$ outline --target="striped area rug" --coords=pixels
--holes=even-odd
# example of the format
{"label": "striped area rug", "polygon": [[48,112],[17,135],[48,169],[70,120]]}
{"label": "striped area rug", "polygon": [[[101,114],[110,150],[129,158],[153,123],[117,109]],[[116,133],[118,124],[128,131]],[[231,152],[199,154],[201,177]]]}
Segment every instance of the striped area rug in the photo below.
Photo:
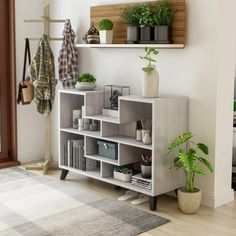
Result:
{"label": "striped area rug", "polygon": [[80,189],[70,185],[65,182],[32,173],[19,168],[15,167],[0,170],[0,236],[72,236],[130,236],[137,235],[169,222],[169,220],[126,205]]}

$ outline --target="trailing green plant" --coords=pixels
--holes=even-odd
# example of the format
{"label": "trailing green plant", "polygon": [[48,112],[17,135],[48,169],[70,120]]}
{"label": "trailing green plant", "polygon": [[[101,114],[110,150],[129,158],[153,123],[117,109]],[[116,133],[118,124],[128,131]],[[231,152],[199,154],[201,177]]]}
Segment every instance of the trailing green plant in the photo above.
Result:
{"label": "trailing green plant", "polygon": [[139,17],[139,23],[140,27],[153,27],[155,24],[154,16],[154,12],[153,12],[149,3],[146,3],[139,5],[140,16]]}
{"label": "trailing green plant", "polygon": [[156,9],[154,12],[154,17],[155,25],[160,26],[172,26],[172,24],[174,12],[172,8],[171,1],[169,0],[160,0],[156,2],[158,3],[157,4]]}
{"label": "trailing green plant", "polygon": [[99,30],[112,30],[113,28],[113,22],[109,19],[104,19],[100,21],[99,24]]}
{"label": "trailing green plant", "polygon": [[158,52],[155,48],[147,48],[146,46],[145,51],[145,55],[143,56],[139,56],[141,59],[147,63],[147,66],[141,69],[146,73],[149,74],[151,74],[154,69],[154,64],[152,64],[156,62],[156,60],[152,57],[157,55],[159,54],[159,50]]}
{"label": "trailing green plant", "polygon": [[139,20],[142,13],[141,9],[139,5],[137,5],[137,6],[125,8],[122,15],[124,21],[127,25],[132,26],[139,26]]}
{"label": "trailing green plant", "polygon": [[181,169],[184,170],[186,177],[184,191],[189,192],[194,192],[195,190],[194,186],[195,180],[195,176],[196,174],[205,175],[206,173],[205,169],[207,168],[210,172],[213,172],[213,168],[211,164],[208,160],[201,156],[203,154],[208,155],[209,151],[207,146],[205,144],[201,143],[196,143],[191,140],[193,136],[191,132],[188,132],[181,135],[174,140],[170,145],[167,150],[166,153],[168,155],[180,146],[188,142],[188,146],[186,150],[182,149],[184,148],[179,148],[178,152],[178,156],[174,159],[172,168],[176,168],[174,169],[179,170]]}
{"label": "trailing green plant", "polygon": [[116,167],[115,166],[114,171],[117,172],[125,174],[132,174],[133,173],[132,170],[125,167]]}
{"label": "trailing green plant", "polygon": [[77,76],[76,81],[80,83],[80,82],[84,82],[95,83],[96,81],[96,79],[92,74],[86,73],[82,74],[81,76]]}
{"label": "trailing green plant", "polygon": [[150,153],[144,153],[146,154],[142,154],[141,159],[141,164],[145,166],[151,166],[152,164],[152,157]]}

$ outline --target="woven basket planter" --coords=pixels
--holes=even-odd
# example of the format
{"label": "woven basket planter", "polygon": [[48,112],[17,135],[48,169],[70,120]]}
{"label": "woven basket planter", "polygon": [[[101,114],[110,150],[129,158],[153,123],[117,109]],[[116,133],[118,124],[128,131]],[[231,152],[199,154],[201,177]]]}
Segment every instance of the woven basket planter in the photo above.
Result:
{"label": "woven basket planter", "polygon": [[154,67],[154,69],[150,74],[144,73],[143,88],[143,97],[158,97],[159,89],[159,75],[156,69],[156,67]]}

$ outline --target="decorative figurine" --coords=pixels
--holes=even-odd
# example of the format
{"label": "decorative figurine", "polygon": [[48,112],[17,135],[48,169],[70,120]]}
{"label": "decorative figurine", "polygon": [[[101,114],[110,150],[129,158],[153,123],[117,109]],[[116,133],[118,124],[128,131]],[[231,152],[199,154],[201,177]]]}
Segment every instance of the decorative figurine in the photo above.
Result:
{"label": "decorative figurine", "polygon": [[86,34],[84,35],[83,40],[86,42],[84,43],[91,44],[98,44],[100,43],[99,32],[96,28],[92,22],[92,24],[90,28]]}

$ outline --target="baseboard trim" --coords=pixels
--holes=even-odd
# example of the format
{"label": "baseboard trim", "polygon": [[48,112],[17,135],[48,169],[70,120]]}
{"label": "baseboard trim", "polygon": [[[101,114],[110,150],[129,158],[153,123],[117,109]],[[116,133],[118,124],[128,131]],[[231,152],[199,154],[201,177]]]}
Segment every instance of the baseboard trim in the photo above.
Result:
{"label": "baseboard trim", "polygon": [[0,163],[0,169],[5,168],[17,166],[21,164],[19,161],[8,161]]}
{"label": "baseboard trim", "polygon": [[231,190],[219,195],[212,196],[205,194],[202,195],[202,201],[201,205],[213,208],[216,208],[226,204],[230,202],[234,201],[234,192],[232,188]]}

